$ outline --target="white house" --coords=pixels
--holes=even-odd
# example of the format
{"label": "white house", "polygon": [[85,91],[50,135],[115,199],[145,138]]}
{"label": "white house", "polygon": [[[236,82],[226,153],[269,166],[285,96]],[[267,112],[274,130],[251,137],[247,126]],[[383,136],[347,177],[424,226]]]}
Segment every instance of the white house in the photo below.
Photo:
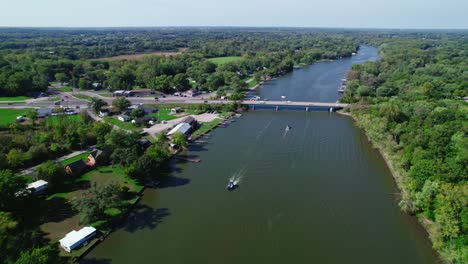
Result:
{"label": "white house", "polygon": [[88,226],[89,227],[84,227],[78,231],[73,230],[60,240],[59,241],[61,246],[65,251],[70,252],[77,247],[81,245],[85,242],[91,238],[95,236],[97,230],[95,228]]}
{"label": "white house", "polygon": [[190,132],[191,128],[191,125],[188,123],[180,123],[177,125],[167,133],[167,136],[170,136],[178,132],[183,133],[185,135],[186,135]]}
{"label": "white house", "polygon": [[181,112],[183,110],[179,107],[175,107],[177,108],[172,108],[170,113],[173,114],[177,114]]}
{"label": "white house", "polygon": [[28,184],[26,189],[30,190],[34,193],[39,193],[47,189],[48,185],[48,182],[43,180],[39,180],[32,183]]}

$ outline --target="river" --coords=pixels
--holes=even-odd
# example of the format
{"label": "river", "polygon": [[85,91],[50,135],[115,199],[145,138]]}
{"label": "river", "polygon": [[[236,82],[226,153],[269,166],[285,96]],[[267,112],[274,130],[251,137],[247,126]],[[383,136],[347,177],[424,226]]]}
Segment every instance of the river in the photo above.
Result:
{"label": "river", "polygon": [[[124,226],[114,232],[85,257],[83,263],[295,263],[437,263],[437,258],[424,231],[413,218],[401,212],[397,205],[398,194],[387,166],[377,151],[372,148],[362,131],[355,126],[349,117],[326,112],[284,111],[261,110],[246,113],[227,128],[218,128],[202,147],[191,148],[191,154],[203,159],[201,163],[174,163],[160,189],[146,189],[137,209],[132,213]],[[357,56],[332,62],[319,63],[295,71],[291,74],[266,84],[259,91],[262,96],[273,100],[284,95],[293,100],[335,101],[338,97],[336,91],[339,81],[351,64],[378,58],[376,49],[364,45]],[[228,179],[234,176],[241,177],[240,187],[232,192],[225,189]],[[285,132],[286,125],[293,128]]]}

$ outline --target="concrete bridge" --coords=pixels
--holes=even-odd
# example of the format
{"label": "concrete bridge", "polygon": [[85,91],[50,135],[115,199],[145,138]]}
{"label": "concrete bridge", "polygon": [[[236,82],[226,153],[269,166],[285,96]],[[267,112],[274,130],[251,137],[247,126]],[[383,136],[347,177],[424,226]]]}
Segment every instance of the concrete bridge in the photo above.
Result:
{"label": "concrete bridge", "polygon": [[277,110],[286,109],[293,109],[309,111],[321,110],[334,111],[345,108],[350,104],[340,103],[313,102],[286,101],[242,101],[241,103],[249,106],[252,110],[259,109],[273,109]]}

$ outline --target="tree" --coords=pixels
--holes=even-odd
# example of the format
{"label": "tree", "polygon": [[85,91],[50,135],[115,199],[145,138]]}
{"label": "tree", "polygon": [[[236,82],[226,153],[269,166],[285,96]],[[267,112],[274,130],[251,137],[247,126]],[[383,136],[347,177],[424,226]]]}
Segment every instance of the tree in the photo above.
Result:
{"label": "tree", "polygon": [[15,148],[12,148],[8,153],[6,156],[6,158],[8,165],[12,168],[16,168],[20,167],[23,163],[23,156],[21,151]]}
{"label": "tree", "polygon": [[131,113],[131,116],[135,119],[140,118],[138,117],[142,117],[146,114],[145,113],[144,109],[140,108],[138,108],[134,109]]}
{"label": "tree", "polygon": [[172,88],[172,77],[170,76],[165,75],[161,75],[152,79],[148,85],[148,87],[154,90],[160,91],[166,93],[170,92]]}
{"label": "tree", "polygon": [[80,199],[74,201],[74,208],[77,209],[80,215],[80,222],[85,224],[89,224],[105,217],[105,211],[118,205],[120,200],[119,189],[120,186],[114,181],[107,183],[103,184],[99,184],[94,183],[89,190],[85,191]]}
{"label": "tree", "polygon": [[92,108],[95,113],[98,113],[102,108],[103,107],[107,105],[107,102],[106,102],[101,99],[94,97],[92,97],[90,102],[88,104],[90,108]]}
{"label": "tree", "polygon": [[64,261],[60,259],[58,249],[56,245],[48,245],[43,247],[33,248],[27,251],[21,253],[20,257],[15,262],[15,264],[52,264],[64,263]]}
{"label": "tree", "polygon": [[38,114],[36,110],[37,109],[29,109],[27,112],[26,116],[31,119],[33,126],[35,123],[35,122],[38,118]]}
{"label": "tree", "polygon": [[59,84],[62,84],[68,81],[67,75],[64,73],[56,73],[55,76],[54,76],[57,81],[61,83]]}
{"label": "tree", "polygon": [[36,174],[38,178],[46,181],[49,183],[49,188],[52,189],[59,185],[60,185],[65,181],[66,173],[63,166],[60,164],[49,160],[49,161],[45,162],[38,166],[36,170]]}
{"label": "tree", "polygon": [[22,190],[26,187],[26,181],[24,177],[16,176],[9,170],[2,170],[0,173],[0,211],[8,210],[12,210],[18,198],[15,194]]}
{"label": "tree", "polygon": [[183,73],[178,73],[180,74],[176,74],[173,79],[173,86],[179,91],[185,91],[190,88],[190,84],[187,75]]}
{"label": "tree", "polygon": [[80,78],[78,82],[78,86],[79,88],[84,90],[89,88],[90,83],[88,79],[84,78]]}
{"label": "tree", "polygon": [[187,147],[187,142],[186,137],[183,133],[179,132],[176,133],[172,135],[172,140],[173,144],[174,144],[183,148]]}
{"label": "tree", "polygon": [[131,105],[130,101],[128,100],[124,97],[120,97],[113,100],[112,105],[118,112],[121,112],[126,109]]}

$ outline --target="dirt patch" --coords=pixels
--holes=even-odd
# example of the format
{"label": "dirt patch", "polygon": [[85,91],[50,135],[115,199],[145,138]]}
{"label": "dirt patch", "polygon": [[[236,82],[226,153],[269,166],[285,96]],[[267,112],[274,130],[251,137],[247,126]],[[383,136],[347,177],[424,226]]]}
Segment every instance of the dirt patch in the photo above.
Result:
{"label": "dirt patch", "polygon": [[122,55],[104,58],[93,59],[96,60],[112,61],[121,60],[138,60],[144,58],[142,57],[151,56],[166,56],[164,57],[171,56],[179,55],[181,54],[187,50],[187,48],[182,48],[178,50],[180,51],[172,52],[165,52],[161,51],[157,52],[141,53],[126,55]]}

